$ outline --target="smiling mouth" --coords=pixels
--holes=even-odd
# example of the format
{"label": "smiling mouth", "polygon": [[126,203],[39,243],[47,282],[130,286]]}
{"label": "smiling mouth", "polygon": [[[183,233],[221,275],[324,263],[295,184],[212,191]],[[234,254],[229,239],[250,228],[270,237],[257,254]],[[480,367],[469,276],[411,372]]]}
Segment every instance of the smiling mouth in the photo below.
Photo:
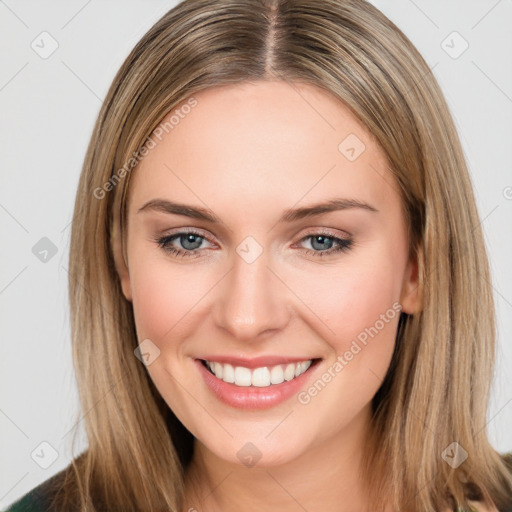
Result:
{"label": "smiling mouth", "polygon": [[241,387],[255,387],[262,388],[274,386],[282,383],[286,381],[291,381],[306,372],[320,360],[318,359],[311,359],[293,363],[265,366],[251,369],[241,366],[234,366],[230,364],[200,359],[201,362],[209,372],[220,380]]}

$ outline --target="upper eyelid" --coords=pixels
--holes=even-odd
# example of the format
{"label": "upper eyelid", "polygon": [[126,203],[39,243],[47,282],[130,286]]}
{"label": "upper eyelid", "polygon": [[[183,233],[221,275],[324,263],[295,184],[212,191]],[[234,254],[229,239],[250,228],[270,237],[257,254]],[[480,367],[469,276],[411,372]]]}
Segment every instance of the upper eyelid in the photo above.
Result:
{"label": "upper eyelid", "polygon": [[[353,241],[352,237],[349,233],[345,232],[346,236],[336,234],[331,231],[331,229],[325,228],[313,228],[298,238],[298,239],[294,244],[301,243],[304,239],[318,235],[322,235],[337,239],[344,241]],[[215,245],[215,242],[201,230],[199,228],[177,228],[177,231],[165,234],[160,237],[160,239],[171,238],[177,238],[179,235],[194,234],[204,239],[209,243]],[[202,249],[196,249],[195,250],[199,251]]]}
{"label": "upper eyelid", "polygon": [[194,228],[179,228],[178,230],[170,233],[166,233],[159,237],[160,239],[171,238],[178,238],[179,235],[194,234],[204,239],[210,243],[215,243],[209,239],[211,238],[201,230]]}

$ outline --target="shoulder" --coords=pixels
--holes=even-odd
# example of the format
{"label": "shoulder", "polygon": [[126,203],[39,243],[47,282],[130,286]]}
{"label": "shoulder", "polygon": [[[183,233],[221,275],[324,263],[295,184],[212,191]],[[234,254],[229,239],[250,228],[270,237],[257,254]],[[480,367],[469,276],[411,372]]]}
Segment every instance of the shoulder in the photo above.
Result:
{"label": "shoulder", "polygon": [[[488,493],[484,493],[481,501],[472,501],[468,500],[468,504],[469,504],[471,508],[471,512],[512,512],[512,508],[507,507],[506,509],[498,509],[497,507]],[[512,476],[512,452],[505,453],[501,453],[499,454],[502,460]],[[510,496],[510,503],[512,503],[512,496]]]}
{"label": "shoulder", "polygon": [[9,507],[5,512],[50,512],[53,498],[61,486],[70,467],[69,465],[68,467],[59,472],[43,482],[28,492]]}
{"label": "shoulder", "polygon": [[[472,512],[512,512],[512,508],[507,508],[506,510],[498,509],[494,503],[489,495],[485,492],[485,499],[482,501],[469,501],[468,503],[470,504]],[[509,452],[500,454],[501,458],[512,475],[512,452]]]}

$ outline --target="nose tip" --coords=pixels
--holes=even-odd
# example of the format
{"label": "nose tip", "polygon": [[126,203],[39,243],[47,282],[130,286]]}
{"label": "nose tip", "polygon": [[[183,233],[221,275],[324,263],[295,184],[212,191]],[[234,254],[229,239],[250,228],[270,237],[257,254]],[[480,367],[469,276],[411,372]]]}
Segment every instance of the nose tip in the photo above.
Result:
{"label": "nose tip", "polygon": [[234,265],[219,290],[215,306],[215,319],[217,326],[226,330],[236,339],[246,342],[260,338],[269,332],[284,328],[290,317],[290,308],[286,296],[286,288],[279,280],[270,269],[265,258],[261,256],[249,264],[241,258],[236,258]]}

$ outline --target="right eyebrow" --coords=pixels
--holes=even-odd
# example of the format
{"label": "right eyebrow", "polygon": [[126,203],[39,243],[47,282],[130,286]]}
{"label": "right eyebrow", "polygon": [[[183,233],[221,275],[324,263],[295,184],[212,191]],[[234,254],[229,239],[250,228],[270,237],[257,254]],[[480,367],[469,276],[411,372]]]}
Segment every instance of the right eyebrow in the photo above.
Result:
{"label": "right eyebrow", "polygon": [[149,210],[158,211],[165,213],[185,216],[214,223],[221,223],[220,219],[210,210],[204,208],[192,206],[161,199],[153,199],[144,204],[137,212],[138,213]]}

